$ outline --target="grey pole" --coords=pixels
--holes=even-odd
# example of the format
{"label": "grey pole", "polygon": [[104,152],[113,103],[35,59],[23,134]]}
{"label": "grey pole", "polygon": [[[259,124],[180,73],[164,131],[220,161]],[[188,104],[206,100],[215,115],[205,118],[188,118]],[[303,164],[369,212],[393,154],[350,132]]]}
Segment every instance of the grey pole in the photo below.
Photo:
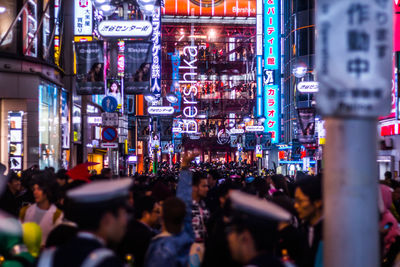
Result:
{"label": "grey pole", "polygon": [[379,267],[378,203],[377,170],[376,154],[377,144],[376,130],[377,122],[373,119],[350,119],[326,118],[327,140],[324,152],[325,165],[323,186],[324,194],[324,267]]}

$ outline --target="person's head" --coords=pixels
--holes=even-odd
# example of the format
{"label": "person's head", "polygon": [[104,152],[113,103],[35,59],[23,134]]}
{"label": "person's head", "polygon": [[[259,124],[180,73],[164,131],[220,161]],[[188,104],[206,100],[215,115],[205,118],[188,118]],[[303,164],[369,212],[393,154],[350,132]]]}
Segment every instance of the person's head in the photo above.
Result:
{"label": "person's head", "polygon": [[256,196],[251,196],[245,193],[237,191],[230,192],[231,211],[230,222],[225,230],[230,251],[234,260],[242,264],[247,264],[260,253],[267,252],[271,253],[277,241],[277,227],[279,221],[288,221],[290,218],[290,214],[274,204]]}
{"label": "person's head", "polygon": [[300,219],[305,221],[313,225],[317,223],[321,217],[322,213],[322,185],[321,178],[317,176],[306,176],[298,181],[296,185],[295,194],[295,202],[294,206],[298,214]]}
{"label": "person's head", "polygon": [[104,178],[111,179],[112,177],[112,170],[109,168],[103,168],[101,171],[101,176]]}
{"label": "person's head", "polygon": [[109,93],[119,93],[119,87],[117,82],[112,82],[109,89]]}
{"label": "person's head", "polygon": [[201,172],[194,172],[192,178],[192,196],[194,200],[198,201],[201,199],[206,197],[207,196],[208,188],[207,176],[203,173]]}
{"label": "person's head", "polygon": [[219,179],[220,179],[220,175],[218,171],[216,170],[210,170],[207,175],[208,184],[210,188],[213,188],[216,184]]}
{"label": "person's head", "polygon": [[101,63],[95,63],[92,67],[92,71],[96,72],[94,73],[99,73],[101,71],[102,65]]}
{"label": "person's head", "polygon": [[56,174],[56,176],[55,174],[57,182],[60,186],[64,186],[68,181],[69,177],[66,173],[68,171],[64,169],[60,169]]}
{"label": "person's head", "polygon": [[154,198],[150,196],[143,196],[135,201],[135,215],[137,220],[139,220],[144,223],[151,227],[154,227],[160,223],[161,213],[161,206],[156,202],[155,198]]}
{"label": "person's head", "polygon": [[392,180],[392,173],[390,171],[386,171],[384,174],[385,181],[386,180]]}
{"label": "person's head", "polygon": [[141,68],[145,74],[149,72],[150,70],[150,64],[148,63],[143,63],[141,66]]}
{"label": "person's head", "polygon": [[56,203],[57,200],[59,187],[54,176],[47,172],[41,172],[33,177],[32,184],[32,188],[34,199],[36,204],[41,205],[47,205],[51,203]]}
{"label": "person's head", "polygon": [[68,191],[67,195],[68,197],[65,210],[65,217],[78,225],[80,230],[91,232],[105,240],[109,244],[117,244],[124,236],[127,224],[127,200],[129,188],[132,181],[129,178],[112,181],[95,181]]}
{"label": "person's head", "polygon": [[186,207],[184,202],[178,198],[176,197],[170,197],[163,202],[162,207],[163,212],[162,213],[162,223],[164,230],[172,234],[178,234],[182,231],[183,227],[183,221],[186,214]]}
{"label": "person's head", "polygon": [[18,193],[21,189],[21,180],[15,172],[10,172],[8,175],[8,187],[9,189],[14,195]]}

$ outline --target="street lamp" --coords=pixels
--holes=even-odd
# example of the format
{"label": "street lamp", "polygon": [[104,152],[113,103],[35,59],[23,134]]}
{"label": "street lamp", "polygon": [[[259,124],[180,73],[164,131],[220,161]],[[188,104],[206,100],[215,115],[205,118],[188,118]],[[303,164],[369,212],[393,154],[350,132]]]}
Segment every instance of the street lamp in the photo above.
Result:
{"label": "street lamp", "polygon": [[306,75],[307,71],[307,65],[302,62],[298,62],[294,64],[292,71],[293,75],[297,78],[302,78]]}
{"label": "street lamp", "polygon": [[264,123],[266,119],[267,118],[263,115],[257,118],[258,122],[263,123]]}
{"label": "street lamp", "polygon": [[116,8],[117,7],[110,4],[104,4],[102,5],[98,8],[102,14],[102,15],[106,16],[110,16],[111,15],[115,12]]}
{"label": "street lamp", "polygon": [[178,102],[178,97],[173,93],[171,92],[167,94],[166,97],[167,101],[171,103],[175,103]]}
{"label": "street lamp", "polygon": [[149,92],[144,93],[143,95],[145,99],[148,103],[151,103],[156,100],[156,96],[153,94]]}
{"label": "street lamp", "polygon": [[251,117],[246,115],[246,116],[243,117],[243,121],[247,123],[251,121]]}

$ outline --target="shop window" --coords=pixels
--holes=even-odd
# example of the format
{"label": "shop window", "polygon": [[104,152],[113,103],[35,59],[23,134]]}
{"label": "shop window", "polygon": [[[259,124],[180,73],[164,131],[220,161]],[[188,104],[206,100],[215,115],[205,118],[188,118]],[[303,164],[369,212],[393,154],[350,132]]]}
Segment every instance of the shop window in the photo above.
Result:
{"label": "shop window", "polygon": [[61,146],[60,127],[60,101],[58,89],[55,85],[42,83],[39,87],[39,167],[42,169],[46,167],[53,167],[56,169],[60,168],[59,160],[61,159],[60,144]]}

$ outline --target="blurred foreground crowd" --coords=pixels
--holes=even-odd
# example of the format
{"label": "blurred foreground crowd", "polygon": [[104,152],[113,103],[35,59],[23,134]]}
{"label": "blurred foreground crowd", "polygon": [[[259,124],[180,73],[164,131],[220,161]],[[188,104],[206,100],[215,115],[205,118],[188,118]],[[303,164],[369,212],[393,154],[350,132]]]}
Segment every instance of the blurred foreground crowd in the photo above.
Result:
{"label": "blurred foreground crowd", "polygon": [[[282,176],[264,170],[259,176],[255,167],[224,164],[193,164],[194,155],[186,155],[179,166],[162,166],[157,175],[137,174],[127,178],[113,177],[110,169],[103,169],[100,175],[89,175],[88,164],[81,164],[70,170],[60,170],[56,172],[51,167],[41,171],[35,166],[18,174],[11,172],[5,175],[6,168],[0,165],[0,266],[132,266],[138,267],[229,266],[293,266],[304,267],[323,266],[323,226],[322,175],[311,176],[299,172],[296,177]],[[390,173],[386,173],[386,179],[379,185],[380,196],[379,200],[382,266],[395,266],[399,264],[400,234],[398,223],[400,219],[400,184],[391,178]]]}

